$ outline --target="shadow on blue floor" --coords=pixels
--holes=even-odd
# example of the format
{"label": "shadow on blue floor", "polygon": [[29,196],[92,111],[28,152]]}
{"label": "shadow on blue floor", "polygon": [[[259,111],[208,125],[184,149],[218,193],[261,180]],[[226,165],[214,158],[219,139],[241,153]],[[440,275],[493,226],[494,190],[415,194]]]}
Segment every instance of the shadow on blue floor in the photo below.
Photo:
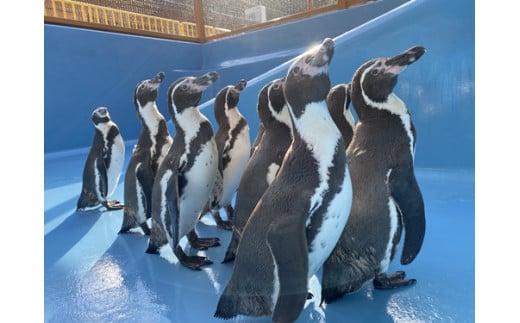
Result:
{"label": "shadow on blue floor", "polygon": [[[91,322],[96,321],[219,322],[212,317],[218,298],[230,276],[232,265],[220,263],[230,238],[229,233],[205,224],[198,224],[198,231],[203,237],[220,236],[223,245],[206,251],[215,264],[199,272],[193,272],[158,256],[145,254],[148,239],[139,233],[117,235],[122,219],[122,211],[74,213],[77,194],[81,188],[81,183],[67,182],[61,187],[52,183],[55,178],[61,182],[61,162],[48,161],[46,165],[46,174],[49,186],[45,188],[45,321],[55,322],[74,321]],[[417,176],[425,198],[427,221],[427,231],[423,249],[415,262],[405,268],[394,262],[391,269],[405,269],[410,277],[417,278],[418,284],[410,288],[391,291],[375,291],[369,283],[360,291],[322,309],[310,301],[298,322],[377,322],[410,321],[423,322],[438,321],[473,322],[474,268],[474,188],[473,171],[418,169]],[[67,158],[72,167],[81,171],[84,155]],[[242,322],[269,322],[268,318],[257,319],[241,317],[234,320]],[[118,186],[114,197],[122,200],[122,185]]]}

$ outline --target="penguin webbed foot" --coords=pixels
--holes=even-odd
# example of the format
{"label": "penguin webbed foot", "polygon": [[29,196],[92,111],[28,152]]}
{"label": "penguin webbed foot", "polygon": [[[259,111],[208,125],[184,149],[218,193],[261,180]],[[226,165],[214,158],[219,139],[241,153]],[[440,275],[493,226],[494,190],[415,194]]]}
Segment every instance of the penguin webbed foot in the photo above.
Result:
{"label": "penguin webbed foot", "polygon": [[177,246],[174,252],[180,263],[184,266],[192,270],[199,271],[200,271],[202,266],[210,265],[214,263],[206,257],[198,256],[190,256],[186,255],[180,246]]}
{"label": "penguin webbed foot", "polygon": [[215,237],[216,238],[202,238],[198,237],[198,236],[194,230],[192,230],[188,233],[187,237],[190,244],[194,249],[199,250],[207,250],[208,248],[220,246],[220,239]]}
{"label": "penguin webbed foot", "polygon": [[110,201],[105,201],[102,203],[105,208],[110,211],[115,210],[119,210],[124,208],[124,205],[118,201],[116,200],[112,200]]}
{"label": "penguin webbed foot", "polygon": [[231,221],[224,221],[220,215],[219,211],[213,211],[212,214],[218,228],[226,230],[231,231],[233,230],[233,226]]}
{"label": "penguin webbed foot", "polygon": [[226,221],[222,220],[223,221],[217,222],[217,227],[219,227],[221,229],[228,230],[226,231],[231,231],[233,230],[233,226],[231,222],[230,221]]}
{"label": "penguin webbed foot", "polygon": [[417,282],[416,279],[405,279],[406,275],[404,271],[398,271],[394,273],[388,273],[378,274],[373,280],[373,284],[375,289],[392,289],[401,287],[412,286]]}

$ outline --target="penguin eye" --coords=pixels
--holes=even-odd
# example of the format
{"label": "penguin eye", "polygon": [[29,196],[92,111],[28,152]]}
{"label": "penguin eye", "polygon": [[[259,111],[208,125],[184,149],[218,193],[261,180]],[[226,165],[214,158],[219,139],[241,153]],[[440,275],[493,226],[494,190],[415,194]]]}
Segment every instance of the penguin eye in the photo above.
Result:
{"label": "penguin eye", "polygon": [[377,75],[379,72],[380,71],[376,69],[372,69],[374,70],[371,70],[371,74],[373,75]]}
{"label": "penguin eye", "polygon": [[184,90],[188,89],[187,88],[187,86],[188,85],[185,84],[181,85],[181,89]]}
{"label": "penguin eye", "polygon": [[294,74],[298,74],[300,71],[300,67],[297,66],[293,68],[293,72]]}

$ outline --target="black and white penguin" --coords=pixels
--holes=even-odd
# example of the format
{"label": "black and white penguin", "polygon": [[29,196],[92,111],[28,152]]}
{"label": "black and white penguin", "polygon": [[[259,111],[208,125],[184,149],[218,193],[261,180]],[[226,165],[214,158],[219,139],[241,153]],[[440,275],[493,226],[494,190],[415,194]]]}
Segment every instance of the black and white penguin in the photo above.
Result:
{"label": "black and white penguin", "polygon": [[160,248],[168,243],[181,264],[193,270],[200,270],[201,266],[213,263],[205,257],[188,256],[184,250],[187,246],[181,246],[180,241],[186,236],[191,244],[197,249],[203,249],[219,244],[218,238],[208,238],[188,237],[190,233],[195,234],[193,230],[201,213],[206,205],[214,184],[216,175],[218,171],[218,151],[211,125],[207,118],[199,111],[198,106],[203,92],[207,87],[218,79],[218,74],[214,71],[199,77],[186,77],[179,79],[172,84],[168,91],[169,108],[176,130],[174,143],[160,167],[154,184],[152,196],[152,232],[146,253],[158,253]]}
{"label": "black and white penguin", "polygon": [[146,222],[151,216],[151,196],[154,179],[158,168],[168,151],[173,142],[171,137],[168,132],[166,122],[162,114],[158,110],[156,102],[159,87],[164,79],[164,72],[159,72],[154,78],[141,81],[136,87],[134,93],[134,104],[139,118],[142,124],[142,129],[137,143],[134,149],[126,171],[124,193],[125,201],[124,216],[122,225],[119,233],[126,233],[139,225],[146,235],[150,235],[150,230]]}
{"label": "black and white penguin", "polygon": [[355,125],[355,121],[351,112],[349,109],[350,99],[350,84],[340,84],[333,87],[330,91],[327,97],[327,103],[329,111],[336,125],[340,131],[344,140],[347,150],[352,138]]}
{"label": "black and white penguin", "polygon": [[125,147],[122,137],[116,124],[112,121],[107,108],[103,107],[96,108],[92,115],[92,120],[95,126],[95,136],[84,167],[82,190],[77,205],[77,211],[87,210],[102,205],[109,210],[117,210],[123,208],[122,204],[117,200],[109,201],[108,199],[114,192],[120,176],[124,162],[124,157]]}
{"label": "black and white penguin", "polygon": [[286,152],[292,141],[292,136],[291,132],[292,126],[288,107],[283,92],[284,79],[277,79],[264,86],[258,97],[258,113],[262,126],[263,132],[249,161],[241,179],[237,192],[233,225],[233,234],[223,262],[228,262],[234,260],[241,234],[253,210],[267,188],[273,181],[281,165]]}
{"label": "black and white penguin", "polygon": [[288,104],[293,126],[293,141],[287,152],[278,174],[256,206],[245,228],[240,241],[231,278],[219,301],[215,316],[228,319],[240,314],[256,316],[272,315],[275,322],[291,322],[297,318],[306,300],[308,279],[315,274],[332,251],[347,221],[351,204],[352,192],[343,139],[327,109],[326,98],[330,88],[328,69],[334,50],[334,40],[326,39],[318,46],[296,59],[290,68],[284,86],[284,94]]}
{"label": "black and white penguin", "polygon": [[[242,78],[236,85],[223,88],[215,97],[214,109],[215,117],[218,123],[219,127],[215,137],[219,154],[219,172],[216,178],[216,183],[208,203],[208,210],[212,213],[217,225],[221,228],[228,230],[232,230],[231,218],[232,220],[234,210],[230,203],[239,185],[241,177],[245,169],[251,153],[251,146],[249,134],[249,127],[247,122],[238,109],[238,104],[241,91],[247,86],[247,81]],[[228,220],[224,221],[220,216],[219,209],[224,208],[227,214]]]}
{"label": "black and white penguin", "polygon": [[352,102],[359,117],[352,142],[347,151],[354,193],[351,213],[348,222],[336,247],[324,265],[322,289],[322,300],[329,303],[348,293],[358,290],[367,281],[373,279],[374,288],[392,288],[414,284],[415,279],[406,279],[404,271],[388,274],[387,270],[395,254],[403,227],[406,233],[400,264],[408,264],[414,260],[421,248],[425,232],[425,219],[423,199],[415,177],[413,164],[416,138],[415,129],[405,103],[393,93],[399,73],[422,56],[426,50],[422,47],[415,47],[395,57],[374,59],[362,65],[353,76],[351,91]]}

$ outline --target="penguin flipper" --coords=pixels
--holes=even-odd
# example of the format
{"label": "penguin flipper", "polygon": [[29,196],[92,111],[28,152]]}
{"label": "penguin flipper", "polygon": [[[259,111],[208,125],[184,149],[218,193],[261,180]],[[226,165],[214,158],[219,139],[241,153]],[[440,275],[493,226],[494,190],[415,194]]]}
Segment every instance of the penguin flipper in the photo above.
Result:
{"label": "penguin flipper", "polygon": [[261,140],[265,131],[265,128],[262,123],[261,123],[259,127],[258,133],[256,138],[251,148],[250,155],[251,156],[252,156],[260,142],[261,142]]}
{"label": "penguin flipper", "polygon": [[166,206],[166,210],[164,227],[171,238],[173,245],[172,247],[174,251],[180,239],[179,234],[179,186],[178,188],[179,182],[178,177],[180,173],[176,172],[171,175],[167,183],[167,187],[165,195],[167,197]]}
{"label": "penguin flipper", "polygon": [[307,240],[305,232],[305,224],[302,216],[300,223],[294,221],[293,217],[280,217],[272,224],[268,230],[267,237],[267,242],[277,268],[280,287],[279,297],[276,302],[272,318],[274,322],[292,322],[296,320],[303,308],[307,298],[308,292],[307,288],[308,274],[308,257]]}
{"label": "penguin flipper", "polygon": [[405,229],[405,239],[401,259],[401,264],[405,265],[411,263],[415,258],[421,249],[425,233],[425,214],[423,198],[415,177],[412,166],[393,168],[389,178],[390,191],[393,198],[401,211],[403,224]]}
{"label": "penguin flipper", "polygon": [[147,219],[151,217],[151,204],[153,183],[154,177],[153,172],[150,165],[150,167],[139,167],[136,172],[136,177],[143,191],[145,198],[146,203],[145,208],[145,213]]}
{"label": "penguin flipper", "polygon": [[98,187],[100,195],[101,201],[99,202],[104,202],[107,196],[108,185],[107,172],[106,166],[104,160],[101,158],[97,158],[96,161],[96,168],[99,174],[99,187]]}

